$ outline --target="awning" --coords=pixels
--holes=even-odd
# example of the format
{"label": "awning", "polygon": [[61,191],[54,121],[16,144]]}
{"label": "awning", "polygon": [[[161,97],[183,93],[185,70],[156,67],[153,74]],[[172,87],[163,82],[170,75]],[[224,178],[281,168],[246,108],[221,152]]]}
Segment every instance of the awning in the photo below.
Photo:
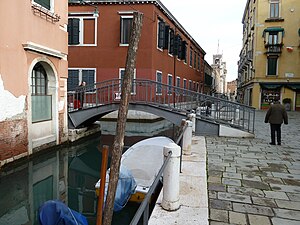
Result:
{"label": "awning", "polygon": [[263,33],[263,37],[264,37],[266,32],[271,33],[269,32],[273,33],[272,32],[276,33],[281,32],[283,33],[282,35],[284,35],[284,30],[284,28],[278,27],[271,27],[264,29]]}
{"label": "awning", "polygon": [[300,84],[287,84],[286,87],[293,90],[298,90],[296,91],[300,90]]}
{"label": "awning", "polygon": [[274,83],[276,84],[272,83],[260,83],[260,86],[265,89],[278,89],[282,87],[284,85],[282,84],[278,84]]}

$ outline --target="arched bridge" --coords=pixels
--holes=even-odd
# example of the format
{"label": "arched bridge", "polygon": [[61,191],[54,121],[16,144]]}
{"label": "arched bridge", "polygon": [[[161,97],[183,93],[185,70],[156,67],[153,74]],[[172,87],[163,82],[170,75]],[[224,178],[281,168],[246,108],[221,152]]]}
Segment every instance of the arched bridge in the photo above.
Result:
{"label": "arched bridge", "polygon": [[[196,129],[196,133],[201,134],[218,134],[220,124],[254,134],[254,127],[255,109],[253,108],[223,99],[214,97],[178,87],[172,86],[149,80],[141,80],[137,79],[133,80],[132,89],[129,102],[129,109],[151,113],[164,118],[177,125],[194,109],[197,116]],[[113,79],[79,88],[73,91],[68,93],[68,102],[69,128],[77,128],[94,122],[103,116],[114,111],[118,110],[121,97],[121,80],[117,79]]]}

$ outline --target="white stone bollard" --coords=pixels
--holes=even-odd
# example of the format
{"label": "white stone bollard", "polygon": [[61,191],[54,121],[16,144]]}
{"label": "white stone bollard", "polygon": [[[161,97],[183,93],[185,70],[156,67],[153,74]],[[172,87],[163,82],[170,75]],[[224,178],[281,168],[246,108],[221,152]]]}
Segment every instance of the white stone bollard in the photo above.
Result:
{"label": "white stone bollard", "polygon": [[168,163],[165,168],[163,175],[163,191],[162,208],[169,211],[174,211],[178,209],[179,209],[180,205],[179,198],[179,183],[180,163],[181,147],[174,143],[170,143],[169,145],[165,146],[163,151],[165,159],[167,157],[169,152],[171,151],[172,153],[171,157]]}
{"label": "white stone bollard", "polygon": [[187,127],[183,134],[182,145],[183,154],[186,155],[191,155],[192,138],[192,131],[193,127],[192,129],[193,123],[191,121],[187,120],[186,123],[187,123]]}
{"label": "white stone bollard", "polygon": [[196,114],[194,113],[192,113],[188,115],[189,120],[192,122],[192,132],[195,133],[196,123]]}
{"label": "white stone bollard", "polygon": [[212,118],[215,118],[216,112],[216,108],[215,104],[212,104],[211,113]]}
{"label": "white stone bollard", "polygon": [[238,122],[240,117],[239,109],[236,109],[235,116],[235,121]]}

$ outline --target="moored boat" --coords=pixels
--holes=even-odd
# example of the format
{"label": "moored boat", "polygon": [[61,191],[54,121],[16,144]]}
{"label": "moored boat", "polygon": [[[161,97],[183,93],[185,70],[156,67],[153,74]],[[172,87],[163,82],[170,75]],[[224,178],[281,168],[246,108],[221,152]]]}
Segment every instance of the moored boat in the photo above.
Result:
{"label": "moored boat", "polygon": [[[132,146],[122,155],[121,162],[121,172],[122,168],[126,168],[128,176],[128,180],[131,176],[135,181],[136,185],[134,192],[128,191],[128,196],[122,196],[132,202],[141,202],[145,196],[148,192],[158,173],[163,163],[163,147],[175,141],[167,137],[160,136],[146,139],[136,143]],[[100,187],[100,179],[95,186],[97,194]],[[119,187],[119,189],[123,190],[128,188],[124,187]],[[118,186],[120,185],[120,175],[119,177]],[[123,182],[123,186],[130,181],[126,182]],[[115,202],[120,200],[116,199],[115,198]],[[132,186],[132,180],[131,183]]]}

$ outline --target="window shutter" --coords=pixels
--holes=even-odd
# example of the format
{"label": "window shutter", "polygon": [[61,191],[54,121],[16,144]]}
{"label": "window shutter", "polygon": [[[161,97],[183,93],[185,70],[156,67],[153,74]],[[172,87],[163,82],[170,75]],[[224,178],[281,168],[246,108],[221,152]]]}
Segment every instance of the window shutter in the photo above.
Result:
{"label": "window shutter", "polygon": [[174,30],[170,29],[170,41],[169,50],[169,54],[174,54]]}
{"label": "window shutter", "polygon": [[40,5],[49,10],[50,10],[50,0],[35,0],[33,1]]}
{"label": "window shutter", "polygon": [[95,83],[95,71],[93,70],[83,70],[82,73],[82,81],[85,81],[87,85],[90,85]]}
{"label": "window shutter", "polygon": [[71,45],[78,45],[79,43],[79,24],[80,20],[77,18],[72,18],[68,20],[68,44]]}
{"label": "window shutter", "polygon": [[178,37],[178,54],[177,54],[179,59],[183,58],[182,57],[182,40],[180,36],[181,35],[177,35]]}
{"label": "window shutter", "polygon": [[74,91],[78,85],[79,83],[79,70],[69,70],[68,73],[67,86],[67,90],[70,91]]}
{"label": "window shutter", "polygon": [[179,35],[176,35],[174,38],[174,48],[173,55],[178,55],[179,47]]}
{"label": "window shutter", "polygon": [[186,58],[186,50],[187,52],[186,46],[187,42],[186,41],[182,41],[181,46],[181,52],[180,59],[185,60]]}
{"label": "window shutter", "polygon": [[158,40],[158,47],[162,49],[164,47],[165,33],[165,23],[162,21],[160,21],[159,24]]}
{"label": "window shutter", "polygon": [[170,27],[171,26],[167,25],[165,27],[165,32],[164,45],[163,49],[168,49],[169,41],[169,33]]}

